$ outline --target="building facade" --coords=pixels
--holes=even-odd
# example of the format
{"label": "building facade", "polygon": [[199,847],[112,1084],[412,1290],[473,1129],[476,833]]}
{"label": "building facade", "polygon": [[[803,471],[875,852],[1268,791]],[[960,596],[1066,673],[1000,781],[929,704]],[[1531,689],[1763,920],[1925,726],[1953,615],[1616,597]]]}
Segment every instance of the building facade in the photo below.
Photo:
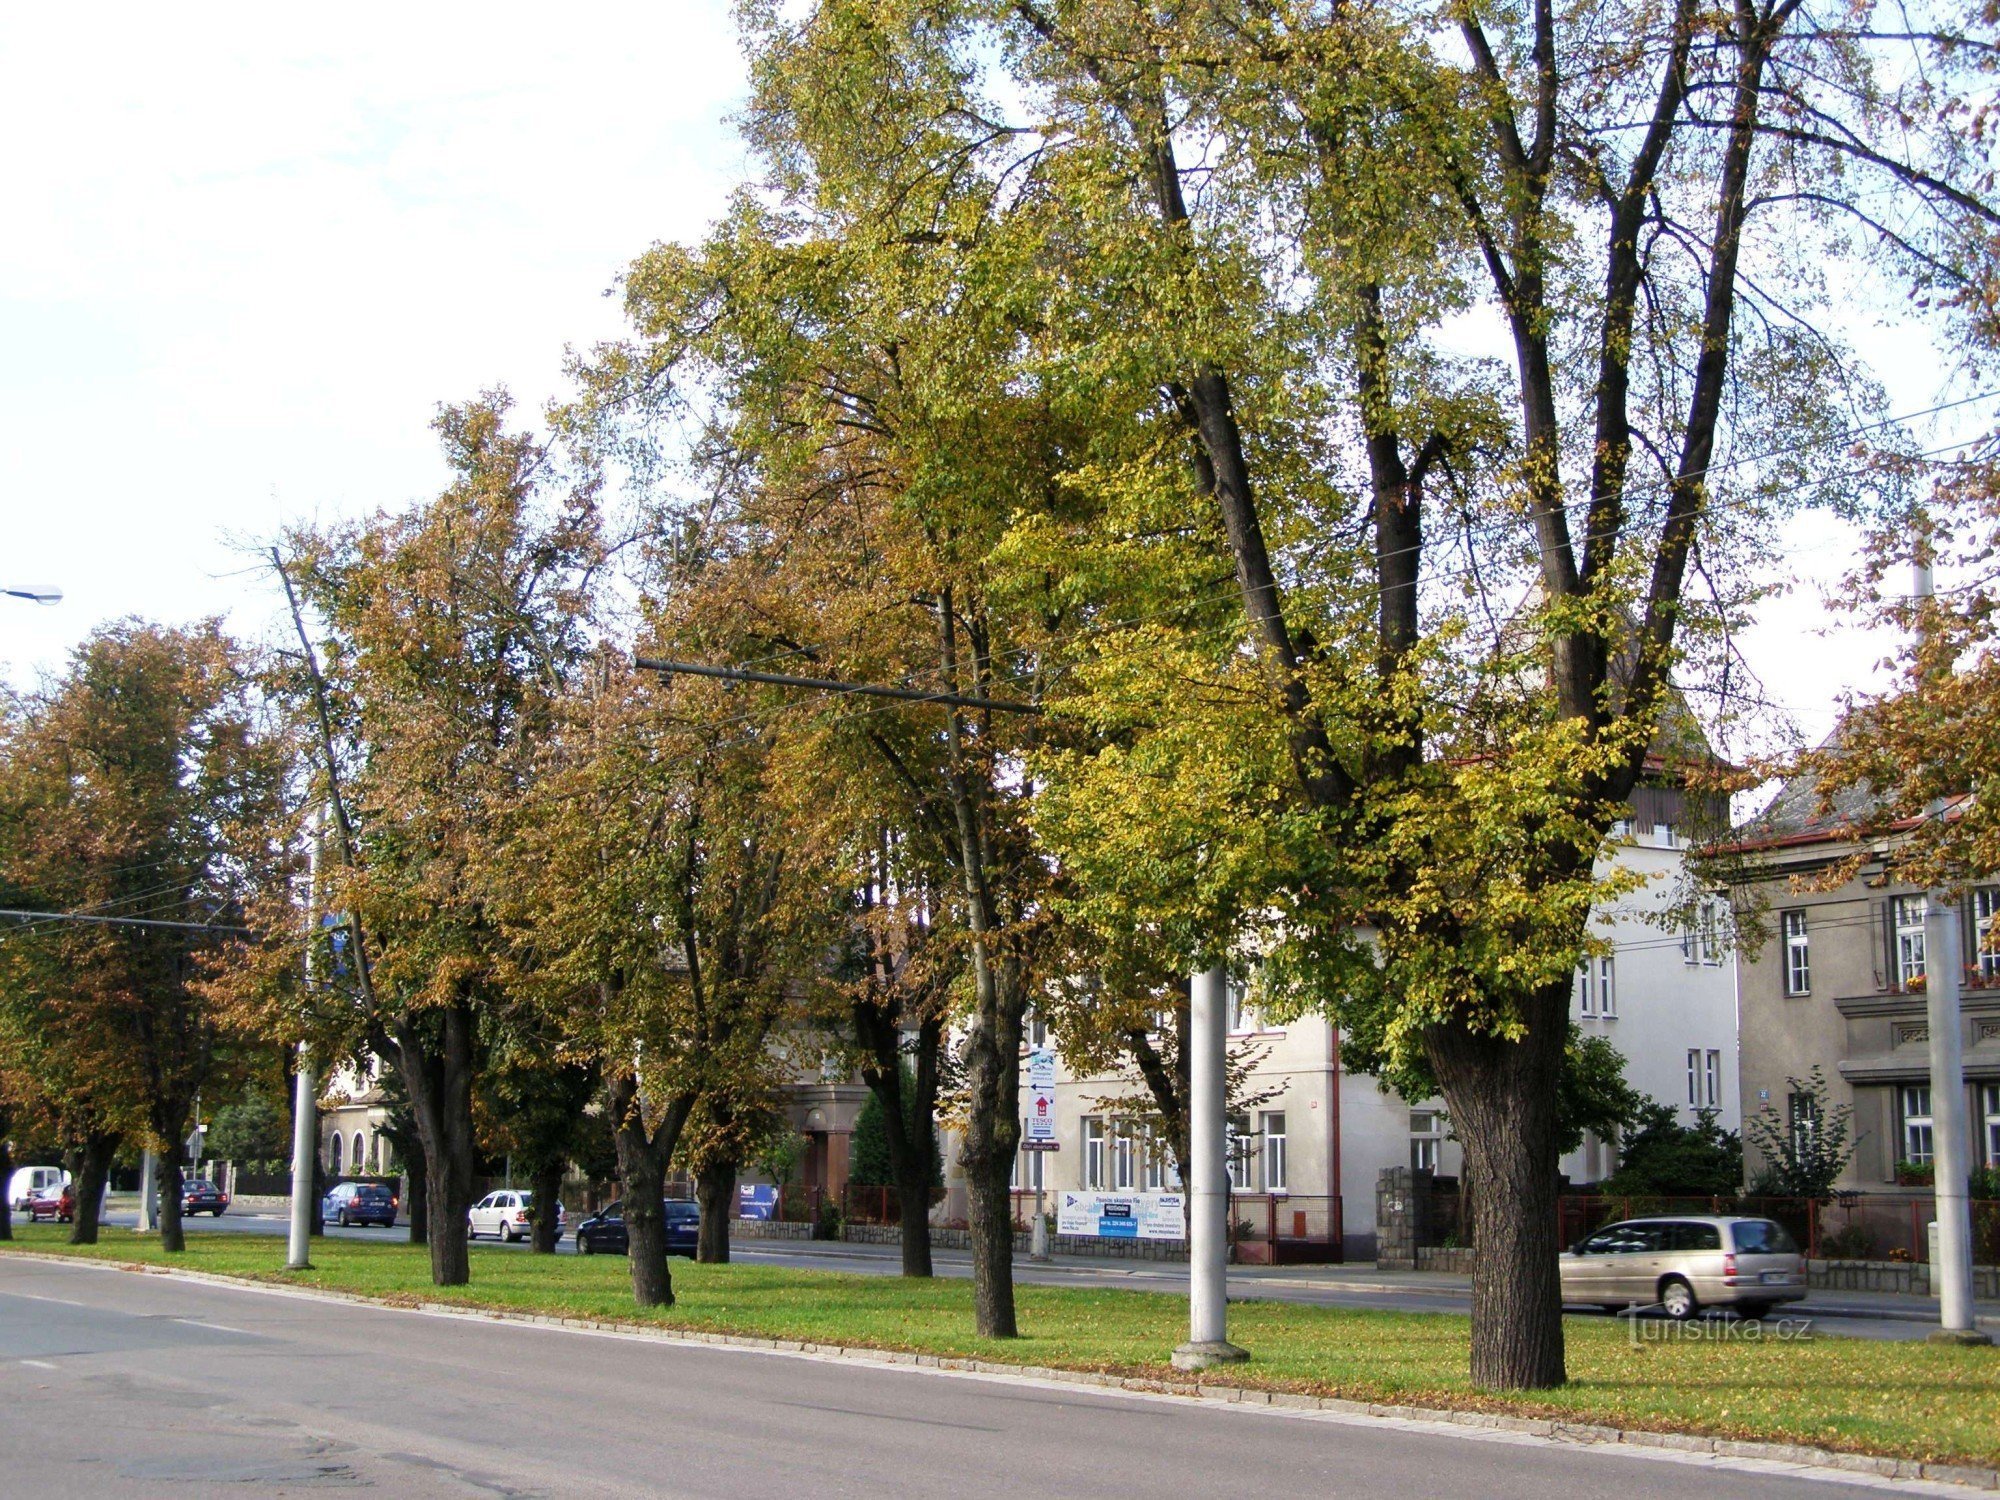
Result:
{"label": "building facade", "polygon": [[[1848,801],[1823,809],[1811,777],[1789,782],[1766,812],[1743,830],[1728,852],[1744,864],[1738,903],[1761,924],[1764,941],[1742,959],[1739,1002],[1744,1063],[1741,1107],[1746,1117],[1771,1108],[1784,1130],[1811,1130],[1811,1100],[1795,1083],[1819,1065],[1829,1082],[1829,1107],[1851,1106],[1854,1154],[1838,1186],[1873,1191],[1928,1170],[1932,1155],[1925,893],[1887,879],[1883,846],[1858,843],[1851,832],[1860,809]],[[1963,953],[1962,1034],[1973,1162],[2000,1167],[2000,955],[1988,942],[2000,903],[2000,880],[1968,889],[1956,905]],[[1767,1162],[1746,1140],[1746,1165],[1753,1179]]]}

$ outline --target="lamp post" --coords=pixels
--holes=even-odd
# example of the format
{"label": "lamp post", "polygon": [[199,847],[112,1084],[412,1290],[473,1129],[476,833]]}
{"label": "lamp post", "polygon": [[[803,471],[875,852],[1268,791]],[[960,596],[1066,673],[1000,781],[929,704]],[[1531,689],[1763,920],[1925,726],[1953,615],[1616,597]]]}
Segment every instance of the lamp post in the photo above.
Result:
{"label": "lamp post", "polygon": [[53,586],[39,585],[0,585],[0,594],[23,599],[45,606],[51,606],[60,602],[63,597],[62,590]]}
{"label": "lamp post", "polygon": [[1198,1370],[1248,1359],[1248,1352],[1228,1341],[1226,1280],[1228,1191],[1226,1145],[1226,1014],[1228,975],[1220,965],[1193,979],[1188,1044],[1190,1052],[1190,1116],[1187,1208],[1189,1237],[1190,1339],[1173,1352],[1172,1363],[1181,1370]]}

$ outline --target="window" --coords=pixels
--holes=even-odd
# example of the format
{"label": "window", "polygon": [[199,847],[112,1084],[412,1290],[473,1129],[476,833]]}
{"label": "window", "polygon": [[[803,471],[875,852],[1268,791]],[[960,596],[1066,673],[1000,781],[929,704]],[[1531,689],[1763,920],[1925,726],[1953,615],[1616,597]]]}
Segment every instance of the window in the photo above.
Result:
{"label": "window", "polygon": [[331,1174],[338,1176],[342,1173],[343,1137],[337,1130],[331,1137],[329,1167]]}
{"label": "window", "polygon": [[1256,1030],[1255,1014],[1248,1003],[1248,982],[1233,976],[1226,982],[1226,1029],[1231,1035]]}
{"label": "window", "polygon": [[1101,1117],[1087,1117],[1083,1122],[1084,1133],[1083,1172],[1082,1186],[1087,1189],[1101,1190],[1107,1181],[1104,1123]]}
{"label": "window", "polygon": [[1577,974],[1577,990],[1579,997],[1579,1015],[1587,1017],[1594,1015],[1594,995],[1591,977],[1590,961],[1586,959]]}
{"label": "window", "polygon": [[1142,1140],[1144,1171],[1144,1186],[1147,1191],[1178,1190],[1182,1185],[1181,1176],[1166,1143],[1148,1126]]}
{"label": "window", "polygon": [[360,1173],[366,1170],[366,1154],[365,1139],[361,1132],[356,1132],[353,1137],[351,1158],[352,1170],[356,1173]]}
{"label": "window", "polygon": [[1989,1167],[2000,1168],[2000,1085],[1988,1084],[1981,1087],[1981,1107],[1984,1124],[1985,1161]]}
{"label": "window", "polygon": [[2000,953],[1990,949],[1991,931],[1995,916],[2000,914],[2000,888],[1988,887],[1975,890],[1972,894],[1972,909],[1975,940],[1971,966],[1981,982],[1989,982],[2000,977]]}
{"label": "window", "polygon": [[1607,955],[1597,959],[1597,985],[1599,1012],[1604,1017],[1613,1019],[1617,1016],[1615,981],[1615,956]]}
{"label": "window", "polygon": [[1039,1049],[1049,1042],[1049,1028],[1047,1022],[1032,1010],[1026,1020],[1024,1027],[1024,1039],[1029,1049]]}
{"label": "window", "polygon": [[1130,1191],[1134,1186],[1138,1142],[1135,1135],[1135,1128],[1126,1122],[1116,1122],[1111,1139],[1111,1188],[1116,1191]]}
{"label": "window", "polygon": [[1788,997],[1804,996],[1810,993],[1810,966],[1807,912],[1803,909],[1791,909],[1781,913],[1783,992]]}
{"label": "window", "polygon": [[1689,1049],[1686,1054],[1686,1066],[1687,1102],[1690,1107],[1699,1107],[1701,1103],[1701,1080],[1702,1054],[1699,1049]]}
{"label": "window", "polygon": [[1926,898],[1920,895],[1895,897],[1892,902],[1893,944],[1893,970],[1896,989],[1908,989],[1913,982],[1922,980],[1926,971]]}
{"label": "window", "polygon": [[[1010,1184],[1013,1188],[1040,1191],[1044,1186],[1044,1159],[1047,1153],[1022,1149],[1016,1152]],[[1023,1121],[1023,1140],[1026,1133],[1026,1125]]]}
{"label": "window", "polygon": [[1801,1158],[1808,1156],[1813,1150],[1819,1127],[1818,1103],[1814,1095],[1805,1093],[1793,1093],[1788,1098],[1790,1127],[1794,1153]]}
{"label": "window", "polygon": [[1704,1085],[1705,1105],[1710,1108],[1720,1107],[1721,1099],[1721,1052],[1717,1050],[1709,1050],[1705,1053],[1704,1066]]}
{"label": "window", "polygon": [[1902,1117],[1902,1159],[1914,1164],[1929,1164],[1933,1158],[1933,1126],[1929,1085],[1906,1085],[1899,1091]]}
{"label": "window", "polygon": [[1262,1125],[1264,1160],[1264,1187],[1267,1192],[1282,1192],[1288,1189],[1286,1117],[1283,1112],[1265,1112],[1262,1117]]}
{"label": "window", "polygon": [[1255,1137],[1251,1131],[1248,1117],[1241,1115],[1231,1115],[1226,1123],[1226,1147],[1230,1184],[1233,1191],[1246,1192],[1253,1190],[1252,1164],[1255,1154]]}
{"label": "window", "polygon": [[1414,1111],[1410,1113],[1411,1165],[1413,1170],[1436,1172],[1439,1167],[1439,1154],[1444,1122],[1442,1114],[1435,1111]]}

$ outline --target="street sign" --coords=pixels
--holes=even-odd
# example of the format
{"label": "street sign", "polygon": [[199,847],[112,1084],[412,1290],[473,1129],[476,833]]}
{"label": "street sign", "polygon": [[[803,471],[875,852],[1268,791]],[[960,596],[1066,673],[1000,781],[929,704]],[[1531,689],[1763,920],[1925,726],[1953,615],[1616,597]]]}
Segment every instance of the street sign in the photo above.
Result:
{"label": "street sign", "polygon": [[1023,1143],[1025,1149],[1053,1149],[1056,1139],[1055,1090],[1055,1072],[1056,1052],[1052,1046],[1045,1045],[1030,1051],[1028,1059],[1029,1093]]}
{"label": "street sign", "polygon": [[1021,1150],[1031,1152],[1056,1152],[1060,1150],[1060,1142],[1053,1140],[1034,1140],[1024,1139],[1019,1146]]}
{"label": "street sign", "polygon": [[1179,1241],[1186,1238],[1186,1195],[1180,1192],[1118,1193],[1064,1190],[1059,1197],[1056,1228],[1059,1234],[1115,1239]]}

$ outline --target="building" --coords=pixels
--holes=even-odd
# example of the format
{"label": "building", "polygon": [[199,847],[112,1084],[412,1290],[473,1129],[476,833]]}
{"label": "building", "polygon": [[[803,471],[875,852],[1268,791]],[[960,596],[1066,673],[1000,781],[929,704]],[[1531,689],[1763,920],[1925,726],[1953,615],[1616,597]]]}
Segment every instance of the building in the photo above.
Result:
{"label": "building", "polygon": [[330,1181],[353,1176],[392,1176],[402,1169],[385,1128],[388,1112],[386,1097],[381,1087],[382,1063],[370,1057],[362,1068],[343,1063],[326,1083],[323,1097],[335,1101],[322,1110],[320,1122],[320,1160]]}
{"label": "building", "polygon": [[[1740,830],[1724,852],[1744,864],[1737,900],[1747,922],[1753,911],[1768,933],[1760,947],[1740,959],[1741,1107],[1747,1117],[1768,1106],[1794,1131],[1810,1128],[1809,1104],[1791,1083],[1818,1064],[1828,1077],[1832,1105],[1852,1106],[1855,1153],[1839,1186],[1874,1191],[1932,1163],[1925,893],[1887,878],[1884,841],[1866,842],[1855,833],[1866,799],[1850,793],[1822,810],[1817,780],[1805,774],[1787,783],[1767,811]],[[2000,901],[2000,881],[1967,890],[1958,907],[1966,965],[1962,986],[1963,1044],[1974,1163],[2000,1167],[2000,955],[1986,943]],[[1746,1141],[1746,1165],[1753,1180],[1764,1161]],[[1852,876],[1819,890],[1857,856]]]}

